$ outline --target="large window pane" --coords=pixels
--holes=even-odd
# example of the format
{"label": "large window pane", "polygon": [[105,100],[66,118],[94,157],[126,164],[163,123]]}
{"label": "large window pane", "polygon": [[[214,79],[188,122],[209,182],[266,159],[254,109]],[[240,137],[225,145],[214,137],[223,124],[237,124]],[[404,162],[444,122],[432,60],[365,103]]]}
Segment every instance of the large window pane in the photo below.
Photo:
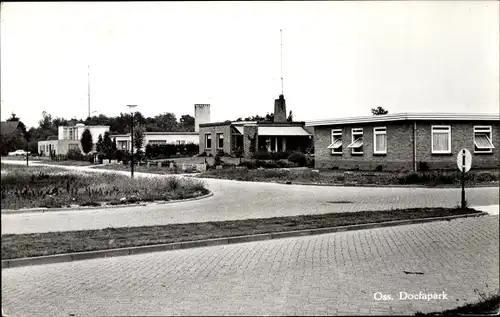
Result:
{"label": "large window pane", "polygon": [[448,133],[434,133],[433,136],[433,150],[436,151],[449,151],[448,147],[449,135]]}
{"label": "large window pane", "polygon": [[378,152],[386,152],[386,135],[384,134],[376,134],[375,137],[376,144],[375,145],[375,151]]}

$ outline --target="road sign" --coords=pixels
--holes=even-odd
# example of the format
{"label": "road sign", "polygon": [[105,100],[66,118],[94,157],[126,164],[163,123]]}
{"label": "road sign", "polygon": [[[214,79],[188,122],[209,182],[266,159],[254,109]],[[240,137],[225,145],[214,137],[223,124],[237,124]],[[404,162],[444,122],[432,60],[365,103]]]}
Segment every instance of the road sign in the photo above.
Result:
{"label": "road sign", "polygon": [[459,151],[457,157],[457,165],[459,170],[462,171],[464,167],[465,168],[465,172],[467,172],[471,169],[472,157],[471,152],[464,148]]}

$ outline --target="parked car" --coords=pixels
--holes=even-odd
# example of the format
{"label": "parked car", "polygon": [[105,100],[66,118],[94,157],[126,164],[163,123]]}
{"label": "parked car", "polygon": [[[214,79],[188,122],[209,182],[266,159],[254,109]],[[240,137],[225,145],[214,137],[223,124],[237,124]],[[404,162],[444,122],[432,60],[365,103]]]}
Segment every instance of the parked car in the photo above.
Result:
{"label": "parked car", "polygon": [[22,149],[18,150],[17,150],[13,152],[10,152],[9,151],[8,156],[25,156],[30,153],[24,150],[20,150]]}

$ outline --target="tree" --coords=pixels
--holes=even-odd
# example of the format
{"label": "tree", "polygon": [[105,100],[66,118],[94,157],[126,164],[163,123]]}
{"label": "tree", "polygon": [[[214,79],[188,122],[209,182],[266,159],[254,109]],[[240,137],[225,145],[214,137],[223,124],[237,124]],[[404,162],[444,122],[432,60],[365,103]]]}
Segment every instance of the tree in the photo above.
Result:
{"label": "tree", "polygon": [[144,127],[139,125],[134,130],[134,146],[137,152],[141,150],[144,143],[145,136],[145,132]]}
{"label": "tree", "polygon": [[193,132],[195,127],[195,118],[189,115],[190,114],[185,114],[184,116],[183,114],[179,120],[179,124],[178,127],[179,131],[188,132]]}
{"label": "tree", "polygon": [[291,110],[290,110],[287,120],[287,121],[292,122],[293,120],[293,115]]}
{"label": "tree", "polygon": [[106,155],[109,161],[110,162],[111,162],[111,158],[116,148],[113,148],[114,143],[110,136],[110,134],[109,132],[105,132],[103,140],[103,151]]}
{"label": "tree", "polygon": [[89,129],[86,129],[83,133],[81,139],[81,143],[83,151],[86,154],[90,153],[92,150],[93,144],[93,140],[92,135]]}
{"label": "tree", "polygon": [[96,144],[96,151],[98,154],[102,154],[104,151],[104,147],[102,134],[99,134],[97,143]]}
{"label": "tree", "polygon": [[372,108],[371,111],[373,115],[383,115],[388,114],[388,111],[383,108],[384,107],[379,106],[376,108]]}
{"label": "tree", "polygon": [[13,113],[11,114],[11,118],[7,119],[6,121],[12,122],[19,121],[21,120],[15,115],[17,114]]}
{"label": "tree", "polygon": [[163,113],[165,114],[161,114],[154,117],[156,121],[156,127],[160,129],[160,131],[171,132],[176,131],[178,127],[177,119],[176,118],[175,114],[171,113]]}

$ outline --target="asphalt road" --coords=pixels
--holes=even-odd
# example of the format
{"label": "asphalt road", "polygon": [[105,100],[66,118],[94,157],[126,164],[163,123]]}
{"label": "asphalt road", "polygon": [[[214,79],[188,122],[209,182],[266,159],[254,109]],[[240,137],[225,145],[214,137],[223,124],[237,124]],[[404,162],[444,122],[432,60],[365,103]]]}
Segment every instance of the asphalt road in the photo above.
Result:
{"label": "asphalt road", "polygon": [[[204,179],[214,196],[202,200],[144,207],[130,207],[107,209],[79,210],[41,213],[6,214],[2,212],[2,234],[13,233],[26,233],[96,229],[115,227],[158,225],[164,224],[232,220],[254,218],[316,214],[338,212],[348,212],[420,207],[456,207],[460,201],[460,188],[410,188],[394,187],[390,188],[366,187],[336,187],[276,184],[272,183],[259,183],[212,179]],[[467,199],[470,205],[499,205],[499,187],[485,187],[467,189]],[[77,167],[66,167],[70,169],[84,169],[99,172],[117,172]],[[137,177],[152,176],[147,174],[136,173]]]}
{"label": "asphalt road", "polygon": [[[481,294],[489,295],[499,290],[499,216],[484,216],[475,218],[311,236],[145,254],[2,270],[2,307],[9,316],[54,316],[237,315],[410,315],[418,311],[426,313],[454,308],[480,299]],[[405,298],[406,294],[419,294],[445,294],[446,298],[427,300]],[[391,296],[393,300],[377,300],[383,296]]]}

